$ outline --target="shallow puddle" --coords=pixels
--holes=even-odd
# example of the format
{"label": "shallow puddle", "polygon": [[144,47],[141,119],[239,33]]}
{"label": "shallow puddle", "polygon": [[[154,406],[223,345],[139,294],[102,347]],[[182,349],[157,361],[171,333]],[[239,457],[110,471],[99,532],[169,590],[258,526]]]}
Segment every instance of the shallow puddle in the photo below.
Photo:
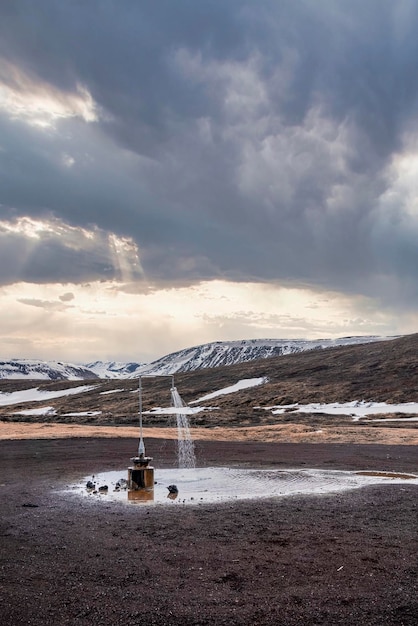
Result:
{"label": "shallow puddle", "polygon": [[360,472],[357,472],[358,475],[367,476],[402,479],[403,480],[413,480],[417,478],[417,476],[410,474],[399,473],[391,472],[364,471]]}
{"label": "shallow puddle", "polygon": [[[126,470],[108,472],[86,477],[79,483],[73,486],[71,490],[93,500],[118,501],[135,504],[139,503],[177,505],[234,501],[247,499],[277,497],[295,494],[324,494],[358,488],[368,485],[377,484],[400,483],[407,479],[409,483],[418,484],[418,476],[408,474],[393,474],[382,472],[358,472],[315,470],[311,469],[281,470],[244,469],[223,467],[207,467],[191,469],[155,469],[155,483],[153,492],[130,492],[125,489],[116,489],[117,482],[128,477]],[[177,492],[170,493],[168,486],[176,485]],[[92,481],[95,486],[90,489],[85,488],[88,481]],[[106,485],[108,490],[102,490]]]}

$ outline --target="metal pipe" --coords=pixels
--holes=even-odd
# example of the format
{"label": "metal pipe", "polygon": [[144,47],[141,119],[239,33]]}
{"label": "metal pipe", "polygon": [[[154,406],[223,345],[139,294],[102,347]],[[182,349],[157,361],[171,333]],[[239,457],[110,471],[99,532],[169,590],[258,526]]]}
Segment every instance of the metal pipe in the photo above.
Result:
{"label": "metal pipe", "polygon": [[141,458],[141,456],[145,456],[145,447],[143,439],[143,434],[142,411],[142,383],[141,376],[139,376],[139,414],[140,434],[140,438],[138,450],[138,454]]}
{"label": "metal pipe", "polygon": [[150,374],[146,375],[140,375],[138,380],[139,380],[138,386],[139,388],[139,417],[140,433],[140,437],[138,451],[138,456],[145,456],[145,447],[143,439],[143,418],[142,395],[142,378],[170,377],[172,381],[172,389],[174,389],[174,375],[168,375],[160,374],[162,375],[154,374],[156,375]]}

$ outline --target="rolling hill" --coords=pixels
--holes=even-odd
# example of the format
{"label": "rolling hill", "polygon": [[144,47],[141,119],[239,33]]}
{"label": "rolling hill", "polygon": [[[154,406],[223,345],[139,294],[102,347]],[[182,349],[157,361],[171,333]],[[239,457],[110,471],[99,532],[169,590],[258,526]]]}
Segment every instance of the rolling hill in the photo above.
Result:
{"label": "rolling hill", "polygon": [[[393,403],[418,401],[418,334],[390,340],[358,345],[341,346],[322,350],[313,350],[230,365],[179,373],[175,377],[175,384],[183,399],[189,403],[195,403],[201,397],[232,385],[244,379],[263,379],[263,383],[232,393],[227,393],[202,403],[213,409],[191,416],[192,424],[205,426],[228,425],[254,425],[295,419],[293,414],[273,415],[268,408],[276,405],[303,404],[315,402],[351,402],[355,399]],[[0,419],[18,421],[64,422],[106,424],[136,424],[138,411],[138,381],[133,379],[113,380],[100,380],[96,378],[89,381],[89,386],[75,381],[36,381],[0,380]],[[157,376],[143,380],[143,410],[171,406],[171,376]],[[147,425],[168,425],[172,417],[156,413],[147,415]],[[36,388],[41,394],[37,400],[24,401],[22,391]],[[71,388],[73,395],[67,395]],[[16,396],[6,395],[17,392]]]}
{"label": "rolling hill", "polygon": [[136,378],[140,375],[166,375],[235,364],[277,356],[281,356],[311,350],[316,350],[343,345],[354,345],[382,341],[384,337],[372,336],[346,337],[336,339],[306,340],[290,340],[274,339],[215,342],[189,348],[166,355],[148,364],[98,361],[81,365],[51,361],[41,361],[25,359],[14,359],[10,361],[0,361],[0,379],[74,380],[82,380],[94,378],[113,379]]}

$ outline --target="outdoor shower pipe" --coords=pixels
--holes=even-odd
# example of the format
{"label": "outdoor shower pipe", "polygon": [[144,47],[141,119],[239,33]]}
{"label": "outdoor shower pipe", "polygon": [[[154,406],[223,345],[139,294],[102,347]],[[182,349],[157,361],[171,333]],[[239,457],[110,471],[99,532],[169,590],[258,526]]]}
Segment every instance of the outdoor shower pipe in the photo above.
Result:
{"label": "outdoor shower pipe", "polygon": [[[143,422],[142,415],[143,411],[142,406],[142,376],[139,376],[139,383],[138,387],[139,391],[139,415],[140,433],[140,437],[138,449],[138,456],[145,456],[145,447],[143,439]],[[155,377],[171,377],[171,390],[175,389],[174,384],[174,375],[143,375],[148,378]]]}
{"label": "outdoor shower pipe", "polygon": [[145,456],[145,447],[143,439],[143,435],[142,412],[142,384],[141,375],[139,378],[139,403],[140,433],[140,437],[138,450],[138,454],[141,458],[141,456]]}

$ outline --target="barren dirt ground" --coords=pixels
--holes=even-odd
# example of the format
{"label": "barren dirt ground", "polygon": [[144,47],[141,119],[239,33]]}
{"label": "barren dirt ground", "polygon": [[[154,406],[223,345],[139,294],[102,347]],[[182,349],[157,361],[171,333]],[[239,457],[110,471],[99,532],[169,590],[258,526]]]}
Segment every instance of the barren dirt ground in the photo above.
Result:
{"label": "barren dirt ground", "polygon": [[[344,443],[363,444],[367,443],[418,445],[418,430],[411,428],[370,427],[360,424],[353,426],[335,427],[327,425],[320,429],[315,429],[302,424],[291,423],[277,425],[225,428],[221,427],[211,428],[193,428],[192,433],[194,439],[205,441],[241,441],[299,443]],[[29,439],[33,438],[46,439],[69,437],[138,437],[138,427],[91,426],[72,424],[56,424],[0,422],[0,439]],[[144,428],[144,436],[148,438],[177,439],[177,430],[173,428]]]}
{"label": "barren dirt ground", "polygon": [[[62,490],[87,475],[126,467],[137,449],[137,429],[17,424],[2,424],[0,447],[0,623],[10,626],[31,625],[105,626],[280,625],[415,626],[418,622],[418,487],[407,483],[371,487],[324,496],[297,496],[223,504],[167,507],[116,503],[101,499],[93,501]],[[399,435],[387,428],[388,444],[310,443],[285,430],[257,429],[260,439],[256,441],[253,429],[194,430],[198,464],[275,468],[301,467],[418,473],[418,453],[415,445],[396,445]],[[146,431],[147,453],[154,457],[155,467],[172,467],[175,462],[174,432]],[[379,429],[362,429],[356,432],[376,437]],[[213,433],[224,440],[203,439]],[[269,441],[272,432],[278,441]]]}

